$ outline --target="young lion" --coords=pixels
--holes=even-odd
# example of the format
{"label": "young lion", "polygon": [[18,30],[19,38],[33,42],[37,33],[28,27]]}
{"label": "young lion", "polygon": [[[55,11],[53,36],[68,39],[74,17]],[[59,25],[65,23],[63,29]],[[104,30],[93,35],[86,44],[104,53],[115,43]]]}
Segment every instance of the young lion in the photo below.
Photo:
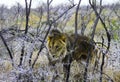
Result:
{"label": "young lion", "polygon": [[71,62],[74,61],[78,62],[79,63],[79,67],[81,71],[82,70],[79,74],[80,74],[80,80],[83,80],[83,74],[84,69],[86,65],[86,61],[89,55],[89,65],[88,69],[90,69],[87,71],[92,71],[93,73],[94,69],[100,70],[97,68],[100,68],[101,63],[102,59],[101,60],[102,56],[102,55],[97,52],[100,50],[96,49],[93,39],[92,41],[89,37],[85,36],[77,35],[77,39],[75,34],[70,35],[63,33],[62,34],[59,30],[55,29],[52,29],[50,33],[47,38],[47,45],[49,52],[50,53],[48,59],[49,57],[50,62],[55,65],[55,64],[60,62],[64,64],[64,72],[66,72],[67,68],[68,67],[66,63],[68,63],[70,56],[71,58]]}

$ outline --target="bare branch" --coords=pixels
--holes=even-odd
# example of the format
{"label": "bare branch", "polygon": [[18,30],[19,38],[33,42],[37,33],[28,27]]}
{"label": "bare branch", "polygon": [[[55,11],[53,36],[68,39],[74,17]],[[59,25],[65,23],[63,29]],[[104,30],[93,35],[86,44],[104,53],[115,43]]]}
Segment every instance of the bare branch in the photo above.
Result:
{"label": "bare branch", "polygon": [[79,0],[79,2],[76,9],[75,18],[75,34],[77,39],[77,33],[78,35],[77,31],[78,25],[77,27],[78,23],[78,14],[79,8],[81,1],[82,0]]}
{"label": "bare branch", "polygon": [[[26,21],[25,34],[27,34],[28,30],[29,17],[30,13],[31,6],[32,0],[30,0],[29,7],[28,4],[27,0],[25,0],[26,10]],[[18,66],[21,66],[22,64],[24,53],[24,48],[25,46],[23,41],[23,45],[21,51],[21,55],[20,62]]]}
{"label": "bare branch", "polygon": [[24,50],[25,46],[23,42],[21,52],[20,62],[18,66],[21,66],[23,61],[24,52],[26,52]]}
{"label": "bare branch", "polygon": [[8,52],[11,60],[12,62],[12,66],[14,66],[13,57],[11,52],[3,36],[2,37],[2,33],[0,31],[0,36]]}
{"label": "bare branch", "polygon": [[50,0],[49,3],[50,4],[51,4],[53,0]]}
{"label": "bare branch", "polygon": [[25,30],[25,34],[27,34],[28,30],[28,25],[30,12],[32,0],[30,0],[29,7],[28,4],[27,0],[25,0],[26,8],[26,25]]}

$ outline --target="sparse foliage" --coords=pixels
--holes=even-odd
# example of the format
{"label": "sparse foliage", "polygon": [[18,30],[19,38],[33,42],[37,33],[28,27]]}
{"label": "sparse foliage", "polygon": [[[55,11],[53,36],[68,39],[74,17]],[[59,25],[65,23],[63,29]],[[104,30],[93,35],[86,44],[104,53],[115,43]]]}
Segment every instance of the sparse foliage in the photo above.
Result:
{"label": "sparse foliage", "polygon": [[[38,7],[34,9],[32,7],[31,9],[32,1],[33,0],[25,0],[25,8],[24,8],[18,3],[14,6],[8,9],[5,5],[1,5],[0,8],[0,62],[0,74],[2,74],[10,81],[16,81],[39,82],[37,81],[46,82],[54,82],[57,80],[63,81],[67,82],[72,81],[78,82],[83,80],[83,82],[89,82],[87,81],[94,82],[104,82],[105,78],[111,82],[120,82],[119,76],[120,78],[119,72],[117,75],[115,71],[120,72],[119,68],[120,60],[119,62],[120,56],[119,57],[120,39],[120,14],[119,16],[120,11],[119,6],[120,8],[120,4],[118,3],[110,5],[106,5],[102,4],[104,0],[89,0],[89,5],[85,6],[81,6],[82,0],[79,0],[79,2],[75,4],[74,0],[68,0],[69,4],[62,4],[54,6],[52,5],[54,1],[55,0],[48,0],[44,3],[40,3]],[[75,60],[74,62],[72,59],[74,52],[70,53],[67,60],[66,71],[66,77],[64,78],[61,73],[63,63],[59,63],[60,67],[58,64],[57,66],[55,61],[54,64],[51,64],[49,55],[50,53],[47,46],[46,45],[47,40],[45,39],[50,35],[49,32],[53,29],[58,29],[62,32],[60,33],[66,33],[69,37],[71,34],[75,35],[73,44],[70,49],[69,51],[74,51],[76,50],[76,46],[75,44],[78,40],[78,35],[90,37],[90,44],[95,45],[102,55],[101,59],[102,63],[100,64],[100,68],[97,75],[94,74],[97,64],[96,62],[93,72],[90,76],[90,72],[89,67],[91,65],[89,61],[91,57],[91,52],[88,52],[88,54],[85,67],[81,68],[85,70],[80,70],[78,65]],[[108,66],[106,71],[104,67],[106,54],[110,55],[109,56],[108,61]],[[113,77],[110,73],[111,71],[114,75]],[[0,80],[1,78],[5,80],[0,75]],[[79,78],[79,81],[77,79],[75,78]],[[9,75],[4,75],[7,74]],[[89,77],[92,76],[94,77]]]}

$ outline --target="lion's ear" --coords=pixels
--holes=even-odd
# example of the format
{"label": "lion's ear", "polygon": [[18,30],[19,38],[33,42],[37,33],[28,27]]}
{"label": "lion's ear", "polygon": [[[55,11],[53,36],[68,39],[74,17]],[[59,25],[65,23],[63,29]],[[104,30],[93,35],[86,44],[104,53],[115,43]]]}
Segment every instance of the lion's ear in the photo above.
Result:
{"label": "lion's ear", "polygon": [[47,41],[50,41],[52,37],[53,36],[47,36]]}

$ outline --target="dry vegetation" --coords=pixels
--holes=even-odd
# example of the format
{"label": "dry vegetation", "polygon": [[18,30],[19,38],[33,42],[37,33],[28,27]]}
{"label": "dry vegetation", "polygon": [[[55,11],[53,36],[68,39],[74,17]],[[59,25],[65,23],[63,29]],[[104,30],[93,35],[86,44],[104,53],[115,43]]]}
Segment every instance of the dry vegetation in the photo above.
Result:
{"label": "dry vegetation", "polygon": [[[48,58],[48,51],[46,45],[46,38],[50,30],[54,28],[60,29],[60,30],[69,34],[73,33],[77,33],[82,35],[86,35],[90,37],[96,41],[97,42],[106,45],[110,54],[109,53],[109,58],[108,63],[110,70],[120,71],[120,54],[119,56],[120,50],[120,21],[120,14],[119,16],[120,10],[120,2],[115,4],[109,5],[103,5],[98,2],[97,3],[93,2],[97,0],[90,0],[88,1],[92,2],[89,6],[79,6],[79,2],[78,4],[74,4],[73,0],[68,0],[71,2],[68,4],[63,4],[56,6],[52,7],[52,2],[55,0],[47,0],[47,3],[44,3],[40,5],[36,8],[35,9],[31,9],[30,1],[29,3],[25,0],[27,5],[24,9],[19,3],[9,9],[5,6],[4,5],[0,5],[0,72],[1,76],[0,77],[0,81],[11,82],[62,82],[62,80],[57,81],[52,77],[56,74],[54,69],[61,69],[62,64],[59,66],[55,68],[54,66],[50,66]],[[77,75],[77,71],[81,71],[78,66],[74,61],[71,65],[70,77],[69,80],[71,80],[75,82],[80,82],[82,81],[76,79],[79,75],[74,78],[73,79],[73,75]],[[120,72],[118,73],[115,72],[116,75],[119,75]],[[94,82],[98,82],[99,80],[100,79],[96,80]],[[86,80],[83,82],[88,82],[86,77]],[[111,46],[109,48],[109,42]],[[120,77],[116,77],[117,80]],[[66,82],[70,82],[67,79]],[[100,80],[100,82],[102,82],[102,80]],[[63,77],[62,74],[61,77]],[[109,70],[108,71],[110,74]],[[92,82],[94,81],[89,81]]]}

